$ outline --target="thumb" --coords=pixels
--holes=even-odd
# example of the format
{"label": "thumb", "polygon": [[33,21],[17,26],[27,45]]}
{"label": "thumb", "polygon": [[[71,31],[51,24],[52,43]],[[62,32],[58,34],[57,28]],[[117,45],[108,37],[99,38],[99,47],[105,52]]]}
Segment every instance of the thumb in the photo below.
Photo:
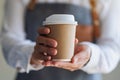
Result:
{"label": "thumb", "polygon": [[78,57],[76,56],[74,56],[71,61],[73,63],[77,63],[78,59]]}
{"label": "thumb", "polygon": [[77,38],[75,40],[75,45],[79,43],[77,42],[79,42]]}

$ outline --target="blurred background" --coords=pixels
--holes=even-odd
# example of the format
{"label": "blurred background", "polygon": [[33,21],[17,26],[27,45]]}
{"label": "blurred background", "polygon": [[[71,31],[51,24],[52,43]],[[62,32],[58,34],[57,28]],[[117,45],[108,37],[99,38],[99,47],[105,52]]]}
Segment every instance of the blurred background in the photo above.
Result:
{"label": "blurred background", "polygon": [[[7,65],[7,64],[4,59],[1,49],[1,44],[0,47],[0,80],[14,80],[14,79],[16,75],[16,70]],[[117,68],[112,72],[109,74],[107,74],[103,75],[103,80],[120,80],[120,63]],[[2,26],[2,21],[4,13],[3,11],[4,7],[4,1],[6,0],[1,0],[0,3],[0,31]]]}

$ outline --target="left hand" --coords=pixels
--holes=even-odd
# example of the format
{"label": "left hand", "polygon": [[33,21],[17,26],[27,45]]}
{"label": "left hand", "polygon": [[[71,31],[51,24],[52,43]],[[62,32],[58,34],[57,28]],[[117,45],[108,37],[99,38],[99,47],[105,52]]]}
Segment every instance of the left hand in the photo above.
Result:
{"label": "left hand", "polygon": [[75,48],[74,56],[73,57],[70,62],[66,62],[62,61],[64,62],[60,61],[55,62],[57,61],[48,61],[44,63],[42,63],[46,66],[51,66],[65,69],[72,71],[74,71],[80,69],[86,64],[87,64],[87,63],[90,59],[91,54],[89,53],[91,52],[89,47],[85,45],[77,45]]}

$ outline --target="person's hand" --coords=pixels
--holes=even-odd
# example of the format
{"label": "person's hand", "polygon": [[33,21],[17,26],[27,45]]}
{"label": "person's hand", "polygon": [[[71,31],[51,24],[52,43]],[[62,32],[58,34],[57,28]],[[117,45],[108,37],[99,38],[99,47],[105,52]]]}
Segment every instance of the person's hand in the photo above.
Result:
{"label": "person's hand", "polygon": [[57,54],[57,50],[55,48],[57,45],[57,41],[53,39],[47,37],[46,35],[50,33],[50,29],[46,27],[41,27],[43,28],[39,28],[38,31],[39,34],[36,40],[36,43],[33,54],[32,55],[30,62],[31,65],[35,65],[33,66],[36,67],[43,63],[44,61],[48,61],[51,60],[51,56],[53,56]]}
{"label": "person's hand", "polygon": [[59,62],[48,61],[43,64],[46,66],[52,66],[65,69],[72,71],[74,71],[80,69],[86,64],[87,64],[90,58],[90,54],[91,56],[90,52],[90,48],[88,46],[84,45],[77,45],[75,49],[75,52],[73,57],[70,62],[63,62],[59,61]]}

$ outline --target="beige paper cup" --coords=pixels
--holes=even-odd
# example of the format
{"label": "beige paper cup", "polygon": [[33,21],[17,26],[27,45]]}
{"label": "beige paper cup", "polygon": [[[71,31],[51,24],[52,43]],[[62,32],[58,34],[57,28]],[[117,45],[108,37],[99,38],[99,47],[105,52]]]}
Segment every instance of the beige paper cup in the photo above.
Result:
{"label": "beige paper cup", "polygon": [[57,49],[57,55],[55,56],[53,56],[53,61],[71,61],[72,56],[73,58],[74,53],[74,49],[75,37],[77,22],[75,20],[73,15],[65,14],[54,14],[50,16],[46,18],[47,19],[43,22],[43,26],[44,24],[45,26],[50,28],[51,31],[49,35],[47,35],[51,38],[55,39],[58,43],[58,45],[56,49]]}

